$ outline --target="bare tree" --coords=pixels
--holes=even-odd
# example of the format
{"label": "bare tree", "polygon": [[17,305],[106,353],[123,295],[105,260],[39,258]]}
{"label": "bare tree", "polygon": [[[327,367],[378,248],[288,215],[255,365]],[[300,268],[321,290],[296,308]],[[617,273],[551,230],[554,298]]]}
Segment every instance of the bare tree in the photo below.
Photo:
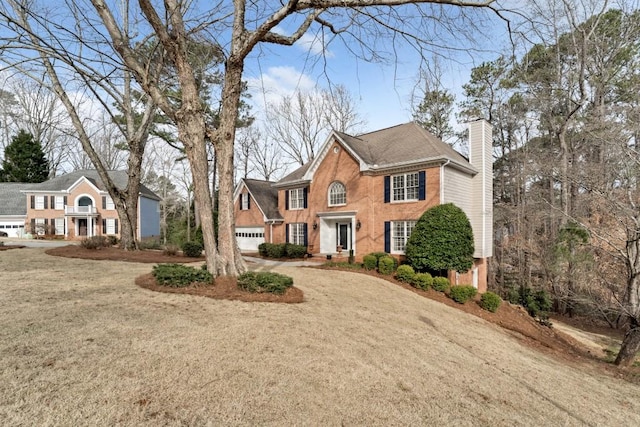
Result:
{"label": "bare tree", "polygon": [[269,181],[281,178],[285,168],[285,163],[283,159],[278,145],[269,139],[264,140],[254,146],[251,155],[251,162],[253,165],[253,170],[258,178]]}

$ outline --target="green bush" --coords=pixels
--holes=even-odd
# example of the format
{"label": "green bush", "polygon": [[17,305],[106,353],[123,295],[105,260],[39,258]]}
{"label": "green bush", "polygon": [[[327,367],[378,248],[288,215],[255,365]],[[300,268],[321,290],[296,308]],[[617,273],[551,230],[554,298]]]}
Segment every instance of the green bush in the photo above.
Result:
{"label": "green bush", "polygon": [[267,257],[272,258],[277,258],[275,259],[283,258],[285,255],[285,244],[277,244],[267,243],[266,246]]}
{"label": "green bush", "polygon": [[366,270],[375,270],[377,267],[377,258],[373,255],[365,255],[363,258],[363,265]]}
{"label": "green bush", "polygon": [[267,255],[267,243],[262,243],[258,245],[258,251],[261,256],[266,257]]}
{"label": "green bush", "polygon": [[137,246],[141,249],[146,250],[154,250],[161,249],[161,245],[158,239],[150,239],[149,240],[139,241]]}
{"label": "green bush", "polygon": [[173,287],[186,287],[193,283],[212,283],[213,279],[212,275],[207,271],[202,269],[198,269],[180,264],[160,264],[153,267],[152,273],[158,285]]}
{"label": "green bush", "polygon": [[110,235],[108,237],[107,235],[108,242],[110,246],[114,246],[118,244],[119,240],[117,237],[118,236]]}
{"label": "green bush", "polygon": [[413,268],[409,265],[400,265],[397,269],[396,274],[396,278],[401,281],[403,282],[412,283],[412,281],[415,275],[415,272]]}
{"label": "green bush", "polygon": [[238,278],[238,287],[249,292],[283,294],[287,289],[293,285],[293,280],[291,277],[276,273],[270,272],[247,272],[242,274]]}
{"label": "green bush", "polygon": [[373,252],[368,255],[373,256],[376,258],[376,267],[379,262],[380,259],[384,257],[389,256],[389,254],[385,252]]}
{"label": "green bush", "polygon": [[302,245],[298,245],[290,243],[286,243],[284,248],[285,254],[288,258],[303,258],[306,253],[306,247]]}
{"label": "green bush", "polygon": [[405,252],[409,264],[413,266],[416,271],[438,270],[453,270],[461,272],[465,272],[472,268],[474,248],[473,232],[468,218],[464,212],[452,203],[448,203],[430,208],[420,217],[407,242]]}
{"label": "green bush", "polygon": [[452,299],[458,303],[463,304],[474,297],[477,293],[477,289],[470,285],[457,285],[451,287],[449,295]]}
{"label": "green bush", "polygon": [[448,278],[444,277],[435,277],[434,279],[433,277],[433,282],[432,286],[434,290],[441,292],[445,292],[449,289],[450,285]]}
{"label": "green bush", "polygon": [[427,290],[433,285],[433,277],[428,273],[416,273],[413,278],[412,285],[418,289]]}
{"label": "green bush", "polygon": [[395,268],[395,262],[396,262],[393,257],[387,256],[383,256],[385,257],[381,257],[378,261],[378,272],[385,275],[389,275],[393,273]]}
{"label": "green bush", "polygon": [[547,292],[541,289],[536,291],[528,287],[522,287],[518,290],[513,290],[508,294],[510,302],[522,305],[532,317],[537,317],[543,320],[547,319],[552,306],[552,302],[551,298]]}
{"label": "green bush", "polygon": [[495,313],[501,304],[502,300],[501,300],[500,296],[495,293],[489,291],[481,295],[480,306],[484,309],[493,313]]}
{"label": "green bush", "polygon": [[363,265],[359,263],[339,262],[331,261],[322,264],[326,267],[342,268],[347,269],[358,270],[363,268]]}
{"label": "green bush", "polygon": [[187,242],[183,243],[182,247],[182,251],[185,256],[190,257],[198,257],[202,254],[203,248],[202,244],[198,242],[194,241],[189,241],[191,242]]}
{"label": "green bush", "polygon": [[111,246],[109,240],[106,236],[93,236],[91,237],[82,239],[80,243],[81,247],[87,249],[94,250]]}

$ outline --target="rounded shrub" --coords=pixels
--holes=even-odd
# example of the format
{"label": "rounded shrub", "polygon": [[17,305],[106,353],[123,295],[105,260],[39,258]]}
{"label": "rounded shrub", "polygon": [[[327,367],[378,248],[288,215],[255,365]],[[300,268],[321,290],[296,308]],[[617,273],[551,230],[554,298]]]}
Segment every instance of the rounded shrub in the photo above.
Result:
{"label": "rounded shrub", "polygon": [[395,261],[392,257],[388,256],[384,256],[379,259],[378,264],[378,272],[385,275],[389,275],[393,273],[395,268]]}
{"label": "rounded shrub", "polygon": [[499,295],[493,292],[488,292],[482,294],[480,301],[480,306],[484,309],[493,313],[495,313],[501,304],[502,300]]}
{"label": "rounded shrub", "polygon": [[433,285],[433,277],[428,273],[416,273],[413,278],[412,285],[418,289],[427,290]]}
{"label": "rounded shrub", "polygon": [[285,255],[285,244],[273,244],[269,243],[266,247],[267,257],[272,258],[283,258]]}
{"label": "rounded shrub", "polygon": [[182,251],[185,256],[190,257],[199,257],[203,251],[203,247],[201,243],[194,241],[189,241],[182,244]]}
{"label": "rounded shrub", "polygon": [[433,277],[433,282],[432,286],[434,290],[441,292],[445,292],[449,289],[450,285],[448,278],[444,277],[435,277],[434,279]]}
{"label": "rounded shrub", "polygon": [[409,265],[401,265],[397,268],[396,273],[396,278],[401,281],[403,282],[412,283],[412,281],[415,275],[415,272],[413,268]]}
{"label": "rounded shrub", "polygon": [[289,243],[285,244],[285,255],[289,258],[303,258],[306,253],[306,247],[302,245],[292,244],[293,243]]}
{"label": "rounded shrub", "polygon": [[477,289],[472,286],[468,285],[457,285],[451,287],[450,290],[449,295],[452,299],[458,303],[463,304],[474,297],[477,293]]}
{"label": "rounded shrub", "polygon": [[258,245],[258,251],[261,256],[266,257],[267,255],[267,243],[262,243]]}
{"label": "rounded shrub", "polygon": [[180,264],[160,264],[153,267],[152,273],[158,285],[172,287],[186,287],[193,283],[212,283],[214,277],[206,270],[198,269]]}
{"label": "rounded shrub", "polygon": [[283,294],[287,289],[293,285],[293,280],[291,277],[277,273],[271,272],[245,272],[238,277],[238,288],[251,292],[264,293]]}
{"label": "rounded shrub", "polygon": [[366,270],[375,270],[377,267],[377,259],[374,255],[368,254],[370,255],[365,255],[363,258],[363,265]]}
{"label": "rounded shrub", "polygon": [[461,272],[466,272],[472,267],[474,247],[473,232],[468,218],[464,212],[452,203],[448,203],[430,208],[420,217],[407,242],[405,252],[408,262],[417,271],[431,270],[435,271],[444,270],[453,270]]}

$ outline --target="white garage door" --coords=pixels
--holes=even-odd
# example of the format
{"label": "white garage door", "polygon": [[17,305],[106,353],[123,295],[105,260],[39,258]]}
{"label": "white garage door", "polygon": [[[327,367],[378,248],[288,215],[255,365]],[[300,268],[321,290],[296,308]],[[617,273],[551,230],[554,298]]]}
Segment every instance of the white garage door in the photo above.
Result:
{"label": "white garage door", "polygon": [[236,237],[239,247],[242,252],[258,252],[258,244],[264,243],[264,227],[237,227],[235,230]]}
{"label": "white garage door", "polygon": [[9,237],[21,237],[24,232],[24,220],[16,221],[4,221],[0,220],[0,232],[6,232]]}

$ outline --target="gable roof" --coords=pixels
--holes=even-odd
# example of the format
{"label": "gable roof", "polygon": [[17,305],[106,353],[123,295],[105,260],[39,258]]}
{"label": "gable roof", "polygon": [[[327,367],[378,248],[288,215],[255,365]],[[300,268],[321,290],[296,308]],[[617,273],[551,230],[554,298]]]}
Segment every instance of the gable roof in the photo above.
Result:
{"label": "gable roof", "polygon": [[[87,170],[79,170],[55,177],[39,184],[30,184],[31,187],[24,190],[28,190],[41,192],[46,191],[66,191],[84,177],[100,191],[107,191],[106,187],[102,182],[96,170],[89,169]],[[117,188],[122,190],[126,188],[128,181],[128,176],[126,171],[119,170],[107,171]],[[145,185],[141,184],[140,189],[140,194],[148,198],[156,200],[161,200],[158,196]]]}
{"label": "gable roof", "polygon": [[26,216],[27,208],[27,204],[26,197],[20,192],[38,184],[22,183],[12,183],[0,183],[0,216]]}
{"label": "gable roof", "polygon": [[245,178],[242,180],[253,198],[267,219],[274,220],[282,220],[283,218],[278,209],[278,190],[272,186],[275,182]]}
{"label": "gable roof", "polygon": [[333,131],[315,158],[276,183],[276,187],[280,187],[310,181],[315,171],[327,153],[334,140],[340,143],[360,164],[360,171],[381,172],[399,167],[417,165],[433,162],[448,163],[473,175],[478,172],[467,159],[447,144],[414,122],[410,122],[356,136],[352,136],[343,132]]}

